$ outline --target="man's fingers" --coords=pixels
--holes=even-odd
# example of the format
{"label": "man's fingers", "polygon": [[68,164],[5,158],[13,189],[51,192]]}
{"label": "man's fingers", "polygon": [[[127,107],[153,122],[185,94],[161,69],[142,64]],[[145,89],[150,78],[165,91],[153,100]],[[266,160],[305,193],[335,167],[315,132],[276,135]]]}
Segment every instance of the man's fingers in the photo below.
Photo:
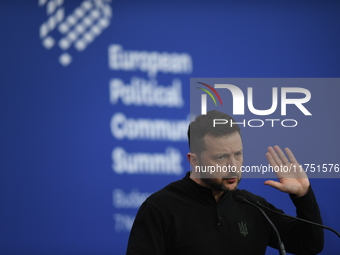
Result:
{"label": "man's fingers", "polygon": [[271,152],[267,152],[266,155],[266,157],[271,166],[275,166],[276,164],[275,160],[274,159],[270,153]]}
{"label": "man's fingers", "polygon": [[279,182],[271,180],[268,180],[264,182],[264,184],[275,188],[281,191],[282,191],[282,187],[283,185]]}
{"label": "man's fingers", "polygon": [[288,157],[290,162],[293,163],[297,163],[297,161],[294,155],[290,149],[289,148],[285,148],[285,151]]}
{"label": "man's fingers", "polygon": [[281,160],[276,152],[273,147],[269,146],[271,147],[268,147],[268,151],[270,154],[274,162],[274,165],[272,166],[278,165],[282,165],[282,161]]}
{"label": "man's fingers", "polygon": [[279,157],[284,164],[290,163],[289,162],[286,156],[279,146],[277,145],[275,145],[274,148]]}

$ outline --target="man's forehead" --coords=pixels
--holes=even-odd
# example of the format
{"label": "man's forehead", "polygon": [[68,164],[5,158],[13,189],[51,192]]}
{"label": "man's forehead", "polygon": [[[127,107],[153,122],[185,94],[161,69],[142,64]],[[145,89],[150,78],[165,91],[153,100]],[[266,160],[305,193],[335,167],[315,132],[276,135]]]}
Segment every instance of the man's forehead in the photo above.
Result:
{"label": "man's forehead", "polygon": [[224,139],[237,138],[241,138],[239,133],[237,132],[233,132],[233,133],[222,135],[215,135],[211,133],[209,133],[205,134],[203,138],[206,139],[208,139],[213,140],[222,138]]}
{"label": "man's forehead", "polygon": [[220,136],[215,136],[211,134],[207,134],[204,136],[204,140],[206,147],[207,150],[212,149],[218,149],[216,148],[235,150],[241,150],[242,148],[242,141],[240,136],[238,132],[234,132],[234,133],[226,135]]}

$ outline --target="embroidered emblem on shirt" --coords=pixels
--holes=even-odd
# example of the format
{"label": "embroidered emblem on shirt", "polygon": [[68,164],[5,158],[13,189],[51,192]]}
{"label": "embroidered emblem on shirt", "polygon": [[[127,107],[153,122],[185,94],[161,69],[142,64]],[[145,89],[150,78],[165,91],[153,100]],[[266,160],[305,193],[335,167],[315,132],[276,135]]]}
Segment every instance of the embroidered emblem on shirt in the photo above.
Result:
{"label": "embroidered emblem on shirt", "polygon": [[240,231],[240,233],[244,235],[245,237],[248,233],[247,227],[246,223],[241,222],[239,223],[238,224]]}

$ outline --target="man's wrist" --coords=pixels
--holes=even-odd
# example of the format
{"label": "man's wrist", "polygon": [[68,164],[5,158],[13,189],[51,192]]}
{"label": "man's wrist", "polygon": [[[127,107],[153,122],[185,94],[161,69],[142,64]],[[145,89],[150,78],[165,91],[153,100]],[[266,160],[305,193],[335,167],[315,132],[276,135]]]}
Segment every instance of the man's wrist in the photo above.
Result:
{"label": "man's wrist", "polygon": [[299,198],[303,197],[308,193],[310,189],[310,185],[306,188],[302,189],[298,192],[294,194],[290,194],[291,197],[294,198]]}

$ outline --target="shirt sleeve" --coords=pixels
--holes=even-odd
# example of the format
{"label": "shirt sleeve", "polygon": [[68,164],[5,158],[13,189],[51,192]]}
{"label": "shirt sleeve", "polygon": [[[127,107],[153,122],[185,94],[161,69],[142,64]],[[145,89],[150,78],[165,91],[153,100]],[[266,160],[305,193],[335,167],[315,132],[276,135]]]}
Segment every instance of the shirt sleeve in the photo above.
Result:
{"label": "shirt sleeve", "polygon": [[137,214],[130,233],[127,250],[127,255],[161,255],[165,254],[165,249],[164,226],[163,221],[160,213],[151,205],[144,201]]}
{"label": "shirt sleeve", "polygon": [[[302,255],[307,255],[317,254],[322,251],[324,243],[324,235],[323,228],[282,216],[273,214],[271,217],[280,234],[283,243],[287,252]],[[319,208],[313,191],[310,187],[306,195],[302,197],[296,197],[290,194],[290,197],[296,208],[297,217],[317,223],[322,224],[322,221]],[[276,236],[273,232],[270,239],[269,246],[276,248],[278,241]],[[268,206],[277,209],[276,208],[269,204]]]}

